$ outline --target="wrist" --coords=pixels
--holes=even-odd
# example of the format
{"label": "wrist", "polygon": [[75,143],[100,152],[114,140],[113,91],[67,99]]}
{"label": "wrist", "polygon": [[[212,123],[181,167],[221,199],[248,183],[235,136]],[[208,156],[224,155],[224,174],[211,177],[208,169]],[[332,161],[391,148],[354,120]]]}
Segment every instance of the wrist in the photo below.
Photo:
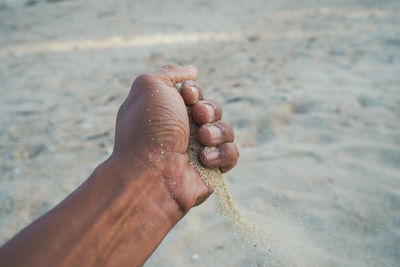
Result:
{"label": "wrist", "polygon": [[198,196],[197,195],[196,189],[202,181],[198,181],[193,173],[187,171],[188,159],[188,155],[176,153],[164,153],[164,160],[152,162],[152,164],[146,161],[139,160],[140,157],[133,158],[123,154],[114,154],[99,166],[98,169],[103,169],[108,172],[107,176],[111,176],[120,183],[125,185],[124,187],[132,194],[137,194],[135,185],[139,184],[145,186],[153,187],[157,194],[167,202],[175,202],[176,207],[181,211],[183,217],[195,204]]}
{"label": "wrist", "polygon": [[94,229],[108,229],[99,233],[93,232],[93,236],[101,235],[103,251],[107,251],[111,249],[114,251],[141,251],[142,255],[135,255],[125,259],[112,257],[120,253],[105,254],[103,261],[111,264],[108,265],[119,266],[126,260],[131,264],[135,265],[132,260],[138,265],[143,264],[145,260],[149,257],[169,231],[185,214],[177,203],[169,194],[168,190],[164,188],[159,176],[156,172],[137,166],[130,166],[130,170],[137,170],[134,172],[125,170],[113,157],[98,166],[90,179],[89,183],[95,184],[97,188],[105,188],[102,194],[103,200],[107,198],[106,206],[98,217]]}
{"label": "wrist", "polygon": [[184,216],[185,212],[180,207],[179,203],[177,203],[169,187],[165,183],[162,172],[155,168],[150,168],[138,161],[128,163],[124,162],[119,159],[114,157],[110,157],[96,168],[95,173],[98,173],[99,179],[103,179],[107,180],[107,183],[112,184],[118,188],[118,197],[129,198],[139,202],[136,204],[147,205],[150,203],[158,210],[164,213],[164,216],[171,217],[172,222],[178,217],[180,219]]}

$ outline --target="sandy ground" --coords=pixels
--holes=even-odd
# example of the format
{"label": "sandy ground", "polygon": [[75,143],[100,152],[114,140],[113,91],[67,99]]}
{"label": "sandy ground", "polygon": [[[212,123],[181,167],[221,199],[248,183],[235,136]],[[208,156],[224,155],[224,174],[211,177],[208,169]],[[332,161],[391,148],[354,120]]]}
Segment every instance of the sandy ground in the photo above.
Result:
{"label": "sandy ground", "polygon": [[224,218],[216,214],[214,199],[192,210],[172,231],[148,262],[147,266],[348,266],[400,266],[400,1],[343,0],[229,1],[160,1],[104,1],[96,0],[80,1],[0,0],[0,242],[4,242],[29,222],[48,210],[78,186],[111,151],[116,111],[126,95],[135,76],[168,63],[196,64],[200,71],[200,80],[208,97],[218,100],[223,105],[224,117],[234,126],[241,155],[239,165],[226,176],[235,199],[268,232],[269,250],[263,254],[238,242]]}

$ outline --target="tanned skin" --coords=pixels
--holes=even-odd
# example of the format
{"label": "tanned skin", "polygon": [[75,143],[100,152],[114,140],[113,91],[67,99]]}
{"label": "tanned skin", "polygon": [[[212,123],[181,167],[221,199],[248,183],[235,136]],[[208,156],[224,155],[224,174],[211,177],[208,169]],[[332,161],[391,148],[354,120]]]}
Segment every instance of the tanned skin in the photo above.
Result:
{"label": "tanned skin", "polygon": [[[86,181],[55,207],[25,228],[0,248],[0,266],[142,266],[174,225],[193,207],[203,202],[210,195],[210,191],[193,168],[189,165],[187,151],[189,135],[189,123],[186,105],[193,105],[193,118],[200,127],[198,135],[200,142],[206,146],[218,146],[218,152],[199,155],[203,165],[210,167],[219,167],[224,173],[236,165],[239,156],[237,148],[233,143],[234,135],[233,130],[227,122],[221,120],[222,114],[221,108],[215,101],[203,99],[202,89],[196,81],[199,71],[193,66],[167,65],[152,73],[138,76],[134,82],[127,98],[121,106],[117,116],[114,151],[111,156],[97,167]],[[185,81],[180,94],[174,87],[174,84]]]}

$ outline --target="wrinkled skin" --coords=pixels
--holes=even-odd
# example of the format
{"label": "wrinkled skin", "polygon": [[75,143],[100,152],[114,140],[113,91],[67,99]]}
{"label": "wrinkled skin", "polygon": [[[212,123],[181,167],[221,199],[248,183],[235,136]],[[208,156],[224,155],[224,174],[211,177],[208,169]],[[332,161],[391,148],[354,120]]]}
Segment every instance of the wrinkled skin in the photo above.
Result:
{"label": "wrinkled skin", "polygon": [[[189,136],[189,123],[186,105],[193,105],[192,114],[194,119],[199,126],[198,139],[204,146],[217,146],[218,150],[209,154],[201,153],[200,158],[203,164],[208,167],[220,167],[222,172],[226,172],[236,165],[239,154],[237,149],[233,142],[234,137],[233,130],[227,122],[221,120],[222,110],[216,102],[211,100],[203,100],[203,92],[196,80],[198,75],[197,69],[193,66],[182,67],[177,65],[167,65],[152,73],[139,75],[133,83],[130,93],[118,112],[117,120],[114,152],[111,157],[111,161],[121,165],[126,171],[134,173],[138,165],[144,167],[157,174],[183,210],[187,211],[195,205],[199,204],[207,198],[210,193],[209,189],[189,164],[187,152]],[[184,81],[180,94],[175,88],[174,84]],[[128,166],[132,166],[131,171]]]}

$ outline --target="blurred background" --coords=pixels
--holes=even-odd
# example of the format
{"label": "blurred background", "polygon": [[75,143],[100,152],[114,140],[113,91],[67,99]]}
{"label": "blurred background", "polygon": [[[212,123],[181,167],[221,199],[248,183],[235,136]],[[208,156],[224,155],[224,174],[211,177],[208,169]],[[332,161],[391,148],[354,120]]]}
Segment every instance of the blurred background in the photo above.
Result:
{"label": "blurred background", "polygon": [[85,1],[51,0],[0,0],[0,243],[4,243],[23,227],[55,205],[86,179],[93,169],[109,155],[112,149],[115,118],[119,106],[126,96],[135,77],[166,64],[195,64],[200,72],[199,80],[207,97],[220,101],[224,111],[224,118],[233,125],[241,157],[238,166],[226,176],[234,198],[242,209],[267,231],[269,251],[261,252],[238,241],[226,220],[216,213],[214,199],[191,211],[170,233],[145,266],[400,266],[400,1],[342,0],[235,0],[169,1],[89,0]]}

